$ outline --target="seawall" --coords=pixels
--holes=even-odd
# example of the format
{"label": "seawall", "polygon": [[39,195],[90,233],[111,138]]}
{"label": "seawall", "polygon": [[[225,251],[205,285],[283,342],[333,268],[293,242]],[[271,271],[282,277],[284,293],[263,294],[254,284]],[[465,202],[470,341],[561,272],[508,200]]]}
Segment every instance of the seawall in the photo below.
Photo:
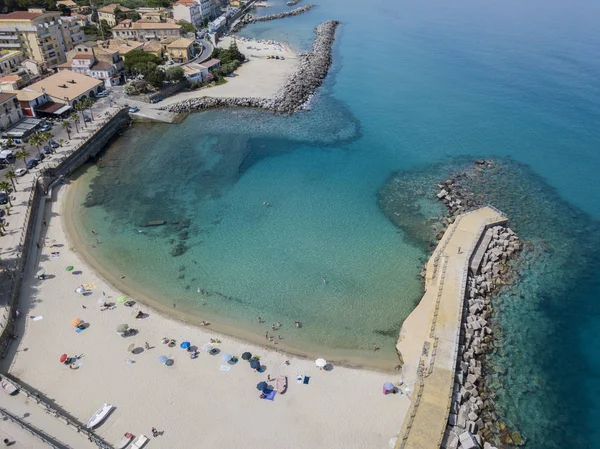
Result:
{"label": "seawall", "polygon": [[316,6],[313,4],[302,6],[293,10],[286,12],[259,17],[254,17],[248,14],[240,19],[235,25],[231,27],[231,33],[239,32],[245,25],[253,23],[262,22],[290,17],[298,15],[309,11]]}
{"label": "seawall", "polygon": [[452,406],[457,362],[460,344],[469,269],[472,259],[487,229],[507,223],[507,218],[494,208],[487,206],[457,216],[445,232],[428,262],[425,283],[426,292],[419,304],[403,324],[396,348],[404,361],[403,372],[408,382],[415,385],[410,412],[401,429],[396,448],[430,449],[441,446]]}

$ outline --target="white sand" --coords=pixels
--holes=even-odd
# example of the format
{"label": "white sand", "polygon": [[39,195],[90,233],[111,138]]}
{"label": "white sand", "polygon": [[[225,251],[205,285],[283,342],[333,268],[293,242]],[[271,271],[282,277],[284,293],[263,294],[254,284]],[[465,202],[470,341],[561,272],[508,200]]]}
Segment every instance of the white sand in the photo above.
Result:
{"label": "white sand", "polygon": [[[256,41],[244,42],[238,39],[237,44],[240,51],[248,58],[249,62],[242,64],[236,72],[237,76],[233,78],[227,78],[227,84],[180,93],[166,99],[160,103],[161,106],[175,103],[187,99],[207,96],[212,97],[251,97],[270,98],[281,88],[297,66],[297,55],[286,46],[260,43]],[[219,43],[219,47],[228,48],[232,37],[225,37]],[[286,60],[266,59],[266,56],[283,56]],[[248,50],[248,46],[256,48]]]}
{"label": "white sand", "polygon": [[[331,372],[320,371],[311,360],[304,360],[210,333],[209,328],[194,327],[161,315],[142,305],[149,318],[135,321],[131,309],[118,304],[115,310],[100,312],[97,302],[104,290],[109,300],[114,300],[121,295],[89,268],[77,254],[70,250],[60,217],[62,202],[69,197],[63,193],[73,185],[62,187],[56,202],[49,203],[45,213],[48,221],[47,240],[63,246],[42,249],[39,257],[31,257],[21,297],[22,319],[17,333],[23,337],[11,349],[14,358],[9,371],[41,391],[84,423],[104,401],[113,404],[117,408],[97,432],[112,444],[125,432],[149,434],[153,425],[166,433],[147,444],[149,448],[307,448],[387,448],[389,439],[399,431],[410,402],[406,396],[382,394],[382,384],[387,381],[398,382],[402,376],[336,366]],[[239,356],[245,351],[261,356],[261,363],[267,367],[263,375],[252,370],[242,359],[227,372],[220,371],[221,359],[203,352],[194,361],[179,347],[169,348],[161,344],[162,337],[169,337],[201,347],[212,338],[221,338],[220,350]],[[276,395],[274,402],[259,399],[256,384],[268,376],[288,375],[288,393]],[[58,362],[62,353],[84,355],[79,369],[71,370]],[[136,337],[123,338],[114,331],[121,322],[141,330]],[[76,316],[90,323],[90,327],[78,335],[69,322]],[[137,355],[128,354],[127,347],[132,343],[143,349],[145,341],[156,347]],[[85,297],[74,292],[77,285],[94,283],[93,294]],[[33,274],[43,267],[52,278],[42,281],[35,280]],[[175,363],[170,367],[159,364],[157,358],[161,355],[172,357]],[[309,385],[297,385],[297,374],[312,376]],[[77,276],[64,269],[70,264],[83,273]],[[60,251],[59,259],[50,258],[51,251]],[[136,360],[134,364],[125,363],[129,356]],[[36,322],[28,316],[44,316]],[[290,366],[283,364],[289,358]]]}

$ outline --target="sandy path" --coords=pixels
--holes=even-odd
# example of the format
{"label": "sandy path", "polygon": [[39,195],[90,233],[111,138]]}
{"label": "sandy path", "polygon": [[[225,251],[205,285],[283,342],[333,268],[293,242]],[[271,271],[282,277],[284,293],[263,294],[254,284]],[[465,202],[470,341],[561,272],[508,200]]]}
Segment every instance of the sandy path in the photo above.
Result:
{"label": "sandy path", "polygon": [[[97,301],[104,291],[110,301],[121,295],[90,269],[76,253],[70,251],[60,215],[65,191],[73,185],[62,187],[57,200],[48,204],[45,213],[49,226],[41,230],[49,241],[59,246],[42,248],[40,255],[31,258],[21,297],[23,316],[18,332],[22,337],[12,349],[14,357],[10,372],[43,392],[83,422],[105,401],[117,408],[97,432],[112,444],[125,432],[149,434],[153,425],[165,434],[153,439],[147,448],[217,447],[221,448],[256,447],[265,448],[387,448],[389,439],[398,432],[409,405],[407,396],[382,394],[382,384],[387,381],[398,382],[401,376],[336,366],[331,372],[319,371],[312,360],[295,358],[227,337],[218,337],[206,328],[194,327],[164,316],[144,306],[150,317],[135,321],[131,309],[120,305],[113,310],[101,312]],[[262,374],[255,372],[242,359],[227,372],[218,369],[224,364],[219,357],[202,352],[194,361],[179,347],[169,348],[161,344],[162,337],[169,337],[201,347],[212,338],[221,338],[220,350],[240,356],[245,350],[260,356],[266,371]],[[256,385],[268,375],[288,375],[290,389],[283,395],[278,394],[273,402],[259,399]],[[57,361],[63,352],[72,355],[84,353],[79,370],[70,370]],[[139,336],[125,338],[117,335],[115,329],[122,322],[140,330]],[[76,316],[90,323],[90,327],[78,335],[69,323]],[[95,284],[91,295],[86,297],[73,291],[79,284]],[[154,348],[136,355],[126,352],[131,343],[142,349],[146,341]],[[45,268],[51,278],[40,282],[32,276],[40,268]],[[161,355],[172,357],[175,363],[170,367],[159,364],[157,358]],[[311,376],[310,385],[295,383],[298,374]],[[73,265],[80,276],[64,270],[67,265]],[[52,251],[60,251],[59,258],[51,258]],[[136,363],[128,364],[127,357],[132,357]],[[35,322],[30,316],[44,316]]]}

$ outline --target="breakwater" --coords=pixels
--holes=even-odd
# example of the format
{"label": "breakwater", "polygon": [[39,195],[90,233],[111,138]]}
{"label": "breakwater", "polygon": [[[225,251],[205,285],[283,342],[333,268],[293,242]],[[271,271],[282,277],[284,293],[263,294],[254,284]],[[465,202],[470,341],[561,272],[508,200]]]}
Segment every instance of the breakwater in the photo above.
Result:
{"label": "breakwater", "polygon": [[339,25],[339,21],[331,20],[316,26],[316,36],[311,52],[299,54],[298,68],[289,78],[284,86],[273,98],[241,97],[222,98],[208,97],[189,99],[158,109],[176,113],[224,107],[250,107],[264,109],[283,114],[290,114],[302,109],[306,103],[322,83],[328,72],[331,62],[331,50],[335,37],[335,31]]}
{"label": "breakwater", "polygon": [[256,17],[249,14],[243,17],[231,28],[231,32],[234,33],[239,32],[245,25],[259,22],[263,22],[273,20],[294,16],[304,13],[310,10],[315,7],[314,3],[309,5],[305,5],[290,11],[260,17]]}
{"label": "breakwater", "polygon": [[291,0],[286,3],[287,6],[293,6],[300,2],[300,0]]}

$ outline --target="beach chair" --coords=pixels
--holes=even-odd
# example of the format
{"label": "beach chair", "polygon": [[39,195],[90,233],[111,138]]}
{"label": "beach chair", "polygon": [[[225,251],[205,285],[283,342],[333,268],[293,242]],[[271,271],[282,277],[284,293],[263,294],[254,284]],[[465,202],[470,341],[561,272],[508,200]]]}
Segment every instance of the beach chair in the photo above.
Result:
{"label": "beach chair", "polygon": [[139,435],[133,442],[132,444],[132,448],[136,448],[139,449],[143,447],[149,440],[147,437],[143,435]]}

